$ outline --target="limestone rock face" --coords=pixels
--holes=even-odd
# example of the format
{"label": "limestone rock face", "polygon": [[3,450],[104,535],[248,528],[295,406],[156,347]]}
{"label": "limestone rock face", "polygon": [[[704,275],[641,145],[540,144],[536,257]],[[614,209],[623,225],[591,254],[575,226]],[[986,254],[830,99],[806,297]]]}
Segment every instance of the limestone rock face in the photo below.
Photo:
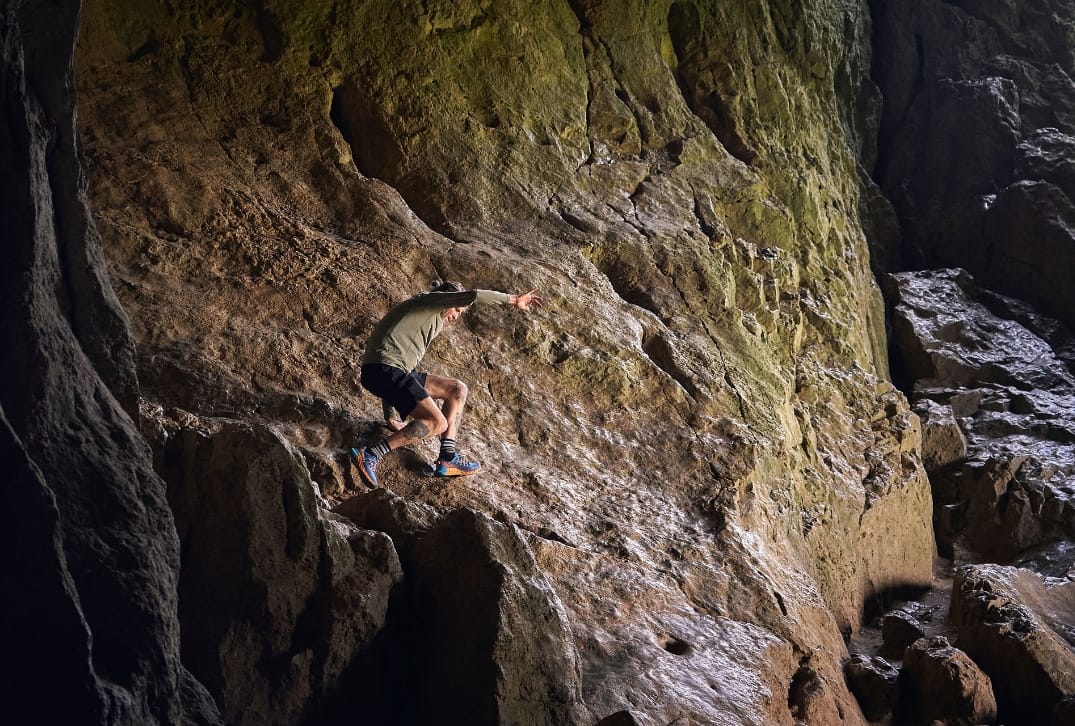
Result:
{"label": "limestone rock face", "polygon": [[1075,325],[1075,301],[1070,286],[1075,258],[1075,199],[1072,195],[1071,164],[1075,126],[1075,62],[1070,29],[1075,25],[1075,7],[1065,0],[992,0],[988,2],[947,2],[940,0],[872,1],[876,59],[873,77],[884,96],[876,178],[893,203],[902,225],[904,262],[911,268],[964,266],[988,288],[1028,301],[1045,314]]}
{"label": "limestone rock face", "polygon": [[[381,406],[357,387],[359,360],[368,333],[386,309],[440,277],[515,292],[539,286],[549,304],[536,314],[479,305],[432,346],[425,367],[465,379],[472,387],[460,446],[485,464],[479,477],[442,483],[424,477],[428,449],[394,452],[381,466],[384,485],[421,512],[473,511],[470,534],[439,535],[472,553],[507,549],[475,576],[492,583],[502,563],[514,563],[528,586],[505,612],[523,613],[546,585],[562,606],[563,628],[547,606],[551,632],[571,641],[541,644],[558,665],[537,680],[574,703],[569,653],[579,653],[582,703],[595,721],[619,713],[640,723],[857,723],[861,717],[843,679],[844,633],[857,628],[867,601],[931,582],[931,501],[919,454],[920,422],[888,381],[882,303],[870,271],[860,213],[873,207],[856,154],[869,155],[879,99],[865,76],[870,64],[866,7],[836,0],[745,2],[305,2],[144,4],[97,0],[86,7],[79,53],[80,114],[97,218],[136,340],[143,393],[153,404],[274,427],[321,458],[316,474],[336,500],[352,485],[339,462],[353,438],[373,431]],[[439,525],[418,536],[424,515],[398,520],[404,569]],[[497,715],[525,708],[531,683],[482,678],[505,687]],[[530,570],[513,528],[535,534],[529,546],[543,580]],[[480,640],[496,654],[512,633],[505,629]]]}
{"label": "limestone rock face", "polygon": [[958,629],[958,643],[992,678],[1002,719],[1016,723],[1049,723],[1061,700],[1075,691],[1075,582],[1050,580],[1023,569],[993,565],[966,566],[958,571],[951,606],[951,619]]}
{"label": "limestone rock face", "polygon": [[152,471],[150,453],[130,416],[137,415],[137,391],[130,332],[109,283],[100,241],[88,209],[76,141],[72,57],[78,18],[78,4],[0,3],[0,214],[4,227],[0,256],[0,448],[3,470],[0,504],[5,561],[2,569],[4,666],[0,713],[11,723],[171,724],[220,722],[214,705],[180,663],[176,594],[179,551],[161,480]]}
{"label": "limestone rock face", "polygon": [[413,552],[414,596],[421,611],[431,614],[417,625],[431,635],[419,657],[426,677],[423,691],[415,695],[418,707],[414,722],[524,723],[553,725],[587,723],[581,712],[581,676],[577,652],[571,639],[566,612],[518,530],[493,521],[471,510],[459,509],[447,515],[420,538]]}
{"label": "limestone rock face", "polygon": [[385,623],[390,590],[403,576],[395,550],[386,534],[362,530],[319,507],[315,489],[299,453],[270,429],[227,421],[187,421],[184,426],[162,417],[156,421],[166,434],[157,442],[159,469],[165,478],[183,555],[178,592],[184,661],[213,694],[227,723],[257,725],[295,722],[343,705],[338,694],[346,674]]}

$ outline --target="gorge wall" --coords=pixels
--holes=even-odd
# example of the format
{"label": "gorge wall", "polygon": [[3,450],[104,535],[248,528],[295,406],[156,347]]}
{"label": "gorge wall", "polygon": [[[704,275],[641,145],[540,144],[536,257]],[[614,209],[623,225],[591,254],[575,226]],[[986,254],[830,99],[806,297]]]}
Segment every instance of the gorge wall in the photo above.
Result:
{"label": "gorge wall", "polygon": [[[892,595],[930,586],[933,565],[932,498],[922,461],[920,420],[889,381],[884,309],[868,247],[897,233],[869,170],[877,153],[880,93],[871,80],[871,10],[862,2],[482,2],[91,2],[84,3],[73,77],[74,9],[4,3],[4,150],[17,174],[5,181],[3,210],[14,210],[5,248],[5,339],[13,341],[2,400],[8,433],[10,549],[36,568],[8,569],[18,622],[41,622],[67,663],[60,677],[81,700],[49,701],[42,675],[52,662],[29,627],[15,641],[30,660],[11,707],[56,723],[48,709],[70,709],[102,723],[399,723],[812,724],[865,722],[842,676],[848,637]],[[475,306],[432,347],[426,366],[471,385],[460,445],[484,465],[478,477],[444,481],[426,476],[427,446],[393,453],[380,468],[383,490],[367,491],[352,475],[345,453],[355,439],[379,435],[380,405],[356,384],[364,340],[385,310],[439,278],[518,293],[537,286],[548,303],[531,316],[497,306]],[[75,143],[74,79],[81,148]]]}

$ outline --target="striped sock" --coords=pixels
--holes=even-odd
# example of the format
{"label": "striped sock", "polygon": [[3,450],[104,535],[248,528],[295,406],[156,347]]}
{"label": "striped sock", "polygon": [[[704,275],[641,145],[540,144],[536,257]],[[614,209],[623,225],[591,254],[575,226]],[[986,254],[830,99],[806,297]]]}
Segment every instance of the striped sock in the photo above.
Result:
{"label": "striped sock", "polygon": [[375,445],[367,447],[372,454],[378,458],[380,458],[389,453],[390,449],[388,442],[385,440]]}
{"label": "striped sock", "polygon": [[449,439],[445,438],[441,440],[441,445],[439,459],[445,461],[453,459],[456,453],[456,443],[454,439]]}

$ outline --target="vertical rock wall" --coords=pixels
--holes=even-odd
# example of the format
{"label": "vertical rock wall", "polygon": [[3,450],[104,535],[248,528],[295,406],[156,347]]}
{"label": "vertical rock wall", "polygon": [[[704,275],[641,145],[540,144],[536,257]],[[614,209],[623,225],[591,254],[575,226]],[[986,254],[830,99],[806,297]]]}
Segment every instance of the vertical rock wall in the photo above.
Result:
{"label": "vertical rock wall", "polygon": [[[871,153],[868,17],[859,3],[819,0],[804,4],[547,2],[130,4],[90,2],[79,52],[80,109],[96,215],[139,349],[138,367],[147,397],[171,409],[264,422],[322,449],[342,449],[379,411],[356,387],[357,358],[369,329],[387,306],[441,276],[492,289],[540,285],[551,303],[542,317],[478,308],[431,353],[432,370],[461,375],[473,385],[465,447],[487,464],[480,479],[434,487],[417,475],[423,450],[397,455],[382,476],[397,495],[442,510],[464,507],[512,525],[488,546],[521,568],[512,580],[570,626],[564,669],[580,654],[582,699],[591,715],[663,724],[681,718],[712,723],[856,723],[862,719],[840,675],[844,633],[857,626],[870,599],[930,580],[930,502],[918,455],[917,421],[885,378],[883,319],[859,219],[862,177],[855,155]],[[174,721],[180,714],[175,608],[176,545],[146,449],[112,395],[132,410],[133,378],[100,275],[64,270],[93,255],[92,225],[14,200],[29,239],[3,293],[11,296],[11,340],[42,341],[19,353],[3,399],[16,468],[30,484],[61,478],[54,515],[40,508],[58,577],[39,586],[67,593],[68,622],[80,621],[95,677],[107,684],[85,690],[95,709],[114,697],[116,720]],[[77,174],[48,186],[49,151],[73,155],[74,140],[49,146],[30,116],[12,149],[31,148],[27,188],[78,197]],[[284,637],[279,652],[290,658],[304,653],[285,606],[258,635]],[[528,703],[527,684],[508,681],[501,719]],[[533,662],[499,632],[492,648],[498,662]],[[65,234],[83,240],[90,252],[63,253]],[[116,536],[86,527],[90,514]]]}
{"label": "vertical rock wall", "polygon": [[538,316],[477,307],[429,353],[430,370],[462,376],[472,386],[462,445],[486,465],[480,478],[438,487],[417,476],[425,451],[401,452],[384,465],[383,480],[399,496],[445,509],[466,507],[533,533],[527,544],[562,604],[582,663],[582,697],[595,720],[626,710],[639,722],[792,723],[859,719],[839,669],[844,633],[857,626],[870,599],[931,580],[930,500],[917,455],[916,421],[885,377],[883,316],[859,222],[861,175],[855,158],[871,136],[867,13],[858,3],[762,4],[543,2],[225,4],[129,7],[103,1],[90,3],[79,55],[84,130],[98,216],[141,349],[139,367],[146,394],[166,407],[268,421],[304,444],[339,450],[380,411],[356,386],[359,354],[372,325],[388,306],[442,276],[489,289],[541,288],[551,304]]}
{"label": "vertical rock wall", "polygon": [[[76,146],[72,54],[78,19],[78,4],[4,2],[0,7],[2,58],[0,85],[0,157],[4,171],[0,187],[0,214],[5,222],[0,263],[0,325],[4,342],[0,395],[4,460],[3,523],[6,562],[3,569],[5,665],[3,718],[23,723],[176,724],[183,718],[214,720],[211,701],[199,712],[193,702],[201,691],[179,663],[176,609],[177,544],[161,481],[152,470],[149,451],[128,414],[137,411],[133,351],[125,319],[110,289],[99,241],[87,206]],[[186,714],[182,695],[192,696]]]}
{"label": "vertical rock wall", "polygon": [[1075,272],[1075,200],[1070,163],[1075,153],[1075,7],[1062,0],[963,2],[902,0],[874,3],[876,57],[872,74],[885,96],[876,177],[892,201],[902,223],[904,268],[965,267],[986,287],[1029,302],[1045,314],[1075,325],[1075,303],[1069,282]]}

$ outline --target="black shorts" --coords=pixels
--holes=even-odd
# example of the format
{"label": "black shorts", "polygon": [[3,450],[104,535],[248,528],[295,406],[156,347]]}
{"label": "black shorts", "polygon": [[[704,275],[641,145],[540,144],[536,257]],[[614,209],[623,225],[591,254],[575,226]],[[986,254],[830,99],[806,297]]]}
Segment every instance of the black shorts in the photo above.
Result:
{"label": "black shorts", "polygon": [[424,388],[427,375],[425,372],[407,372],[396,367],[375,363],[367,363],[361,367],[361,384],[364,388],[380,398],[398,411],[402,418],[406,418],[414,409],[418,403],[430,395]]}

